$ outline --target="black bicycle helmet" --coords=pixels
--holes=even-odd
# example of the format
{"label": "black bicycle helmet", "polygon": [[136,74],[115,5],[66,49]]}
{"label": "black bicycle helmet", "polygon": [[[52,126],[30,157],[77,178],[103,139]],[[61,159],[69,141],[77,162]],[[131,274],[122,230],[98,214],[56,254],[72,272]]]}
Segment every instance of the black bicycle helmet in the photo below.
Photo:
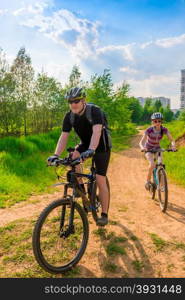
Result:
{"label": "black bicycle helmet", "polygon": [[72,100],[81,99],[86,97],[86,94],[84,89],[79,87],[75,87],[73,88],[72,88],[66,93],[65,98],[67,100]]}
{"label": "black bicycle helmet", "polygon": [[159,112],[156,112],[151,115],[151,120],[159,119],[163,120],[163,114]]}

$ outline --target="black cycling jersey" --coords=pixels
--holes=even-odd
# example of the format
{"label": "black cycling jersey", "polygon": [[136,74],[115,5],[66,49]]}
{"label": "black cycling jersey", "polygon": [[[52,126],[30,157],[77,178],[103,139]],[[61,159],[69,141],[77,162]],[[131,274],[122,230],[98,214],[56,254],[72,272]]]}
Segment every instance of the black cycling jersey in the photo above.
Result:
{"label": "black cycling jersey", "polygon": [[[92,124],[87,120],[86,115],[84,110],[84,112],[81,116],[77,114],[75,115],[74,126],[73,126],[75,131],[79,137],[81,141],[82,144],[88,149],[91,140],[92,134],[92,126],[95,125],[99,124],[103,124],[102,116],[100,110],[100,108],[98,107],[93,106],[92,109]],[[110,151],[110,149],[108,145],[108,139],[106,135],[105,138],[105,142],[103,136],[101,133],[100,141],[98,146],[96,150],[96,152],[105,152]],[[72,126],[70,120],[70,112],[68,112],[65,116],[63,122],[62,131],[66,132],[70,132],[72,128]]]}

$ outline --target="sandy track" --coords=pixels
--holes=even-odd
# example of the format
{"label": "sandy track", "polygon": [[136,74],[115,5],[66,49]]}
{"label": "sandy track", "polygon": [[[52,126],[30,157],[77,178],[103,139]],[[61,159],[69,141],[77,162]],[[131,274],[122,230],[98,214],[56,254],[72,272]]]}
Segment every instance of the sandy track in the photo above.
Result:
{"label": "sandy track", "polygon": [[[110,165],[108,174],[111,185],[111,201],[109,214],[110,220],[115,221],[115,224],[110,224],[106,227],[107,233],[113,232],[117,236],[123,236],[129,239],[122,245],[126,250],[126,255],[119,255],[112,258],[108,257],[106,250],[108,242],[92,233],[97,229],[90,215],[91,222],[90,226],[91,232],[87,249],[85,254],[79,264],[80,268],[80,277],[176,277],[185,277],[185,250],[174,248],[175,243],[184,243],[185,237],[185,189],[169,182],[169,204],[167,213],[161,213],[157,200],[151,200],[149,193],[145,190],[144,185],[147,167],[147,163],[137,144],[142,136],[138,135],[133,139],[131,148],[121,153],[117,154],[113,153],[113,160]],[[58,191],[53,194],[33,197],[33,200],[39,200],[39,202],[26,204],[20,203],[11,208],[0,210],[0,223],[2,227],[7,223],[20,218],[28,218],[38,214],[47,204],[62,194]],[[169,244],[161,251],[157,252],[150,235],[152,232],[161,238]],[[112,273],[105,270],[105,264],[111,262],[117,265],[117,272]],[[141,264],[140,271],[135,270],[133,262],[138,260]]]}

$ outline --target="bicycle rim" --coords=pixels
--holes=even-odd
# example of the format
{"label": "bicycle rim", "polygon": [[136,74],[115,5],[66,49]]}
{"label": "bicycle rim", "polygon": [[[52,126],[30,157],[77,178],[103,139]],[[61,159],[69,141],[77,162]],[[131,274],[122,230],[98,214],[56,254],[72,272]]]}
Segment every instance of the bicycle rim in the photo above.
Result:
{"label": "bicycle rim", "polygon": [[167,179],[166,174],[164,169],[159,169],[158,174],[159,183],[158,186],[158,195],[161,211],[164,212],[166,211],[168,202],[168,192]]}
{"label": "bicycle rim", "polygon": [[75,203],[74,212],[74,233],[72,233],[66,238],[60,236],[60,230],[61,218],[62,214],[64,223],[63,229],[64,233],[69,227],[69,215],[71,210],[71,206],[69,200],[61,199],[53,202],[47,207],[44,210],[41,214],[36,223],[33,234],[33,249],[35,257],[40,266],[47,271],[51,273],[61,273],[69,270],[79,262],[85,251],[87,245],[89,233],[89,227],[86,215],[81,207],[78,203]]}

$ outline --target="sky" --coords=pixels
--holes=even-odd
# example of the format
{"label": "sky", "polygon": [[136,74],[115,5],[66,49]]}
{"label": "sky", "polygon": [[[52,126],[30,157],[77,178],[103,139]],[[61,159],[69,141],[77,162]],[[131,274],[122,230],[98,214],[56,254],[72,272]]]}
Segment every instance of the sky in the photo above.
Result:
{"label": "sky", "polygon": [[46,71],[49,76],[53,76],[64,85],[67,81],[74,65],[79,66],[83,80],[89,80],[93,74],[102,74],[104,69],[110,68],[115,88],[126,81],[130,86],[130,96],[141,97],[154,97],[163,96],[171,99],[171,108],[180,108],[180,83],[181,69],[185,69],[185,0],[82,0],[5,0],[0,0],[0,46],[6,54],[7,59],[11,64],[21,47],[25,47],[32,60],[32,64],[36,72]]}

